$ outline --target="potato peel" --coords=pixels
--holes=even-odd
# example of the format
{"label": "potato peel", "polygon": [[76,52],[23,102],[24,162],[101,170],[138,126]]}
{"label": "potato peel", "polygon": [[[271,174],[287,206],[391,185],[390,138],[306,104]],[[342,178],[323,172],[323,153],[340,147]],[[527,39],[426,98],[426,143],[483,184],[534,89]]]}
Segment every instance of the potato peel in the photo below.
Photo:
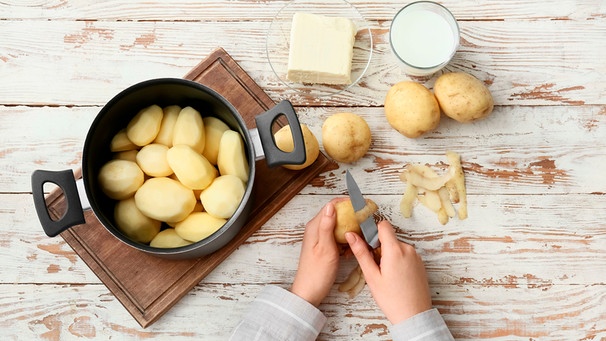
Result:
{"label": "potato peel", "polygon": [[409,173],[407,177],[407,182],[419,187],[432,191],[435,191],[444,186],[444,184],[452,178],[452,174],[449,172],[442,176],[438,176],[434,177],[421,170],[417,171],[420,168],[416,167],[411,167],[411,171]]}
{"label": "potato peel", "polygon": [[412,209],[416,198],[418,194],[418,190],[416,186],[412,184],[408,184],[405,191],[400,204],[400,208],[402,215],[406,218],[410,218],[412,215]]}
{"label": "potato peel", "polygon": [[447,151],[446,155],[451,167],[453,175],[452,179],[453,181],[459,196],[459,204],[458,215],[461,220],[468,218],[467,205],[467,200],[465,180],[464,173],[462,168],[460,159],[460,155],[452,151]]}
{"label": "potato peel", "polygon": [[348,293],[350,299],[353,298],[359,294],[363,288],[365,284],[365,280],[361,269],[358,264],[350,273],[346,279],[340,284],[338,288],[339,292],[344,292]]}
{"label": "potato peel", "polygon": [[[466,193],[464,172],[460,160],[460,155],[452,151],[447,151],[446,156],[449,162],[448,170],[444,174],[440,175],[427,165],[419,164],[408,164],[399,176],[401,181],[407,184],[406,188],[400,203],[400,209],[402,216],[409,219],[412,215],[412,210],[416,199],[417,200],[436,214],[440,223],[443,225],[447,224],[450,219],[456,216],[461,220],[466,219],[468,215],[467,208],[467,197]],[[456,211],[453,203],[459,205]]]}

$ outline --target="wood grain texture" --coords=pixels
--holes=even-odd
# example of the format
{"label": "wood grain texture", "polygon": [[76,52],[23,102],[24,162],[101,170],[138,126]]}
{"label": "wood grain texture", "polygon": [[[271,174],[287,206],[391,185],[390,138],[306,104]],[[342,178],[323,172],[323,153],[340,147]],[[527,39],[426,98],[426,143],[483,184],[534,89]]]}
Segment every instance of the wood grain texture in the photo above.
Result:
{"label": "wood grain texture", "polygon": [[[195,0],[176,0],[172,2],[136,0],[127,2],[116,0],[97,2],[93,0],[74,0],[70,1],[46,0],[10,0],[0,3],[0,18],[15,20],[24,19],[79,20],[86,19],[144,21],[202,21],[206,20],[221,21],[237,21],[242,18],[265,21],[271,20],[277,11],[287,4],[289,0],[256,1],[208,0],[202,4]],[[530,20],[544,19],[569,20],[601,19],[606,11],[606,5],[598,0],[567,0],[559,1],[557,6],[547,6],[543,3],[526,0],[514,0],[502,2],[465,2],[453,0],[440,1],[452,12],[458,20],[503,20],[507,19]],[[404,4],[396,0],[384,0],[380,2],[364,0],[351,0],[350,2],[367,18],[374,20],[391,20],[393,16]],[[322,6],[325,1],[315,1],[316,6]]]}
{"label": "wood grain texture", "polygon": [[[336,112],[351,111],[364,117],[373,133],[373,143],[367,156],[356,163],[354,172],[372,172],[373,177],[360,177],[361,185],[370,193],[400,193],[403,188],[397,176],[407,162],[421,162],[443,167],[446,162],[445,151],[451,149],[460,153],[468,178],[468,188],[471,193],[526,194],[606,193],[606,182],[602,181],[606,166],[606,106],[565,106],[533,107],[499,106],[488,119],[470,124],[461,124],[444,117],[436,130],[418,139],[412,140],[404,137],[390,127],[381,108],[331,107],[297,108],[301,122],[307,124],[320,141],[323,120]],[[34,169],[79,169],[84,140],[91,122],[100,108],[96,107],[21,107],[0,107],[0,115],[6,123],[0,127],[0,155],[4,156],[0,168],[0,183],[6,192],[30,192],[29,176]],[[303,191],[307,194],[345,193],[345,184],[334,174],[341,174],[352,165],[342,164],[339,172],[323,175]],[[54,124],[47,124],[51,117]]]}
{"label": "wood grain texture", "polygon": [[[201,22],[59,21],[0,21],[0,31],[5,32],[0,41],[0,58],[3,62],[3,74],[13,81],[0,83],[0,91],[4,94],[0,104],[46,105],[101,105],[122,89],[142,80],[160,77],[181,77],[216,47],[222,45],[234,58],[274,100],[289,98],[297,105],[319,105],[318,101],[284,89],[266,61],[265,40],[268,23],[255,21],[223,22],[205,21]],[[470,72],[489,85],[497,105],[561,105],[604,104],[606,85],[599,81],[606,76],[606,64],[600,52],[606,50],[606,41],[602,39],[606,26],[604,21],[538,20],[534,21],[473,21],[461,23],[461,48],[445,71],[463,71]],[[372,66],[361,81],[362,85],[321,103],[325,105],[362,106],[380,106],[389,87],[398,81],[409,79],[400,69],[389,47],[388,36],[389,22],[372,23],[374,47]],[[418,79],[431,88],[435,78]],[[62,66],[57,69],[50,66],[49,60]]]}
{"label": "wood grain texture", "polygon": [[[45,340],[118,339],[225,340],[261,287],[269,283],[288,288],[294,276],[304,225],[328,199],[345,194],[344,172],[351,169],[364,193],[380,204],[382,216],[397,225],[399,239],[415,244],[426,263],[434,305],[439,309],[457,340],[563,340],[606,341],[606,142],[606,58],[606,2],[598,0],[566,0],[551,4],[533,0],[491,1],[440,1],[456,15],[461,29],[461,47],[445,71],[468,71],[486,83],[495,98],[495,111],[488,119],[464,126],[444,117],[437,130],[412,141],[393,131],[384,118],[382,106],[387,89],[395,82],[412,79],[401,72],[389,50],[388,33],[391,18],[404,3],[397,1],[351,0],[371,25],[375,50],[371,67],[357,88],[325,101],[292,95],[278,82],[265,59],[265,33],[273,16],[287,1],[180,0],[176,1],[11,0],[0,3],[0,206],[0,288],[0,337],[4,340],[41,339]],[[302,120],[320,139],[322,121],[334,112],[349,111],[362,115],[372,129],[373,143],[367,156],[355,163],[321,174],[153,325],[143,330],[117,300],[64,241],[45,237],[36,219],[31,199],[30,176],[34,169],[79,169],[87,129],[102,105],[123,88],[142,80],[159,77],[181,77],[219,45],[224,47],[273,100],[292,99]],[[461,154],[469,192],[469,219],[440,225],[434,214],[417,204],[410,219],[403,219],[397,209],[404,187],[397,176],[407,162],[422,162],[442,170],[447,166],[444,152],[450,148]],[[333,289],[321,307],[329,320],[318,340],[389,340],[388,323],[366,289],[352,301]],[[355,263],[344,260],[337,279],[342,280]],[[436,77],[411,78],[431,88]]]}

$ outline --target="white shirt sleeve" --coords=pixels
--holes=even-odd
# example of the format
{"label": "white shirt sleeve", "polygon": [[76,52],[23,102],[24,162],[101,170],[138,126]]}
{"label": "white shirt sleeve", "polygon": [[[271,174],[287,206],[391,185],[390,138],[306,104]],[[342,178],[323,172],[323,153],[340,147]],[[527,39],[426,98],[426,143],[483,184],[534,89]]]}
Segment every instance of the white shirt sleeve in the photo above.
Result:
{"label": "white shirt sleeve", "polygon": [[[230,341],[315,341],[327,320],[325,316],[313,305],[291,292],[276,286],[270,285],[265,287],[249,308],[231,336]],[[432,309],[416,315],[389,328],[393,341],[455,341],[437,309]]]}
{"label": "white shirt sleeve", "polygon": [[230,339],[232,341],[262,341],[315,340],[318,336],[326,322],[326,317],[313,305],[293,293],[279,287],[270,285],[265,287],[252,304],[243,318],[234,331]]}
{"label": "white shirt sleeve", "polygon": [[453,337],[437,309],[434,308],[413,316],[406,320],[394,325],[389,328],[393,341],[454,341]]}

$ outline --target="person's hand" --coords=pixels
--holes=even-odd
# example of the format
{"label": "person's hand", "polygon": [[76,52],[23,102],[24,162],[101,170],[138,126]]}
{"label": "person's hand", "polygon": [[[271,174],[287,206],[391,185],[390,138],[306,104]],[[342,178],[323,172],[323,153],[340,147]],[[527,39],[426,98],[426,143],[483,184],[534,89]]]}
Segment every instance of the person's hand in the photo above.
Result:
{"label": "person's hand", "polygon": [[366,242],[358,234],[350,232],[346,234],[347,241],[363,272],[367,284],[377,304],[391,323],[396,324],[417,314],[431,309],[431,298],[426,274],[423,262],[412,246],[399,241],[391,224],[385,220],[378,224],[379,238],[381,245],[381,254],[380,265],[377,264]]}
{"label": "person's hand", "polygon": [[329,292],[336,278],[339,262],[339,251],[334,238],[334,229],[336,221],[336,217],[334,205],[335,199],[326,205],[316,216],[307,223],[303,238],[298,268],[294,281],[290,291],[299,296],[317,307]]}

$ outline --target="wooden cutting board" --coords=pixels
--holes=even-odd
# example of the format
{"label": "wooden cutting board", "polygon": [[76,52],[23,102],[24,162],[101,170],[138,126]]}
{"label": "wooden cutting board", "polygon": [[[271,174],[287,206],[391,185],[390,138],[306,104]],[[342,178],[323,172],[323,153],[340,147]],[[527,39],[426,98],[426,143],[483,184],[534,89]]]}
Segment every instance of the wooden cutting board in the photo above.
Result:
{"label": "wooden cutting board", "polygon": [[[238,247],[313,179],[322,172],[337,168],[336,164],[328,159],[321,153],[316,162],[306,169],[299,171],[292,171],[279,167],[269,169],[263,160],[256,162],[257,171],[253,191],[253,207],[248,221],[233,241],[223,248],[210,255],[190,260],[168,260],[143,253],[121,242],[107,231],[90,210],[85,212],[86,224],[75,226],[60,234],[117,298],[142,327],[149,326],[165,313],[180,299],[223,261]],[[241,114],[249,128],[253,128],[255,124],[254,117],[274,106],[274,102],[222,48],[218,48],[187,74],[184,78],[196,81],[214,89],[232,103]],[[61,191],[57,190],[46,197],[51,216],[57,220],[65,210],[66,201]],[[80,171],[76,171],[76,176],[80,177]]]}

